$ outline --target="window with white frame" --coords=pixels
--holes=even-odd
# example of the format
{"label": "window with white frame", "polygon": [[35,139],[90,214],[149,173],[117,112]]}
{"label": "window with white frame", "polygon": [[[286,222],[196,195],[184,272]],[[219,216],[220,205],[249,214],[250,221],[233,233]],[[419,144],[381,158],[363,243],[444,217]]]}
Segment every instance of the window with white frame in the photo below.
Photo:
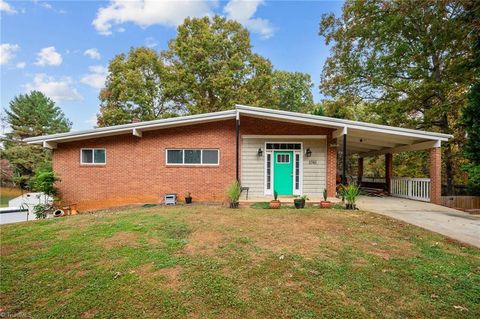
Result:
{"label": "window with white frame", "polygon": [[277,163],[280,164],[289,164],[290,162],[290,154],[277,154]]}
{"label": "window with white frame", "polygon": [[271,161],[272,155],[271,153],[267,153],[266,156],[266,187],[267,191],[270,191],[271,189],[272,175],[272,165]]}
{"label": "window with white frame", "polygon": [[166,161],[167,165],[219,165],[219,149],[166,149]]}
{"label": "window with white frame", "polygon": [[106,150],[103,148],[82,148],[81,151],[81,164],[100,164],[98,165],[106,164]]}

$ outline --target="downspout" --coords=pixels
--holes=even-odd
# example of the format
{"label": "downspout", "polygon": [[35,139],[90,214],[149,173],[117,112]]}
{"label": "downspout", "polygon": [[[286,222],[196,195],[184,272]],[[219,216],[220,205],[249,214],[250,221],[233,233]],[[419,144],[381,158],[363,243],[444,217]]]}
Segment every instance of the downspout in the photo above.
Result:
{"label": "downspout", "polygon": [[347,153],[346,155],[347,149],[347,134],[344,134],[343,137],[343,147],[342,158],[343,156],[342,165],[342,184],[345,185],[347,184],[346,171],[346,163]]}
{"label": "downspout", "polygon": [[240,118],[238,110],[237,109],[236,116],[236,179],[240,184],[239,173],[239,142],[240,124]]}

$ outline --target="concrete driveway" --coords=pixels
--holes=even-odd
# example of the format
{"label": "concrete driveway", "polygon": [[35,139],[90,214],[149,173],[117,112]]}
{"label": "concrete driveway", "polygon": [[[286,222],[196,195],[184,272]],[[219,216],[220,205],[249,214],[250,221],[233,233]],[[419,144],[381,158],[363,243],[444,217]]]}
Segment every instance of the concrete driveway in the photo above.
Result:
{"label": "concrete driveway", "polygon": [[473,215],[454,209],[419,201],[390,197],[378,198],[374,197],[360,196],[357,202],[357,206],[362,210],[370,211],[398,219],[423,228],[436,232],[454,239],[480,248],[480,215]]}

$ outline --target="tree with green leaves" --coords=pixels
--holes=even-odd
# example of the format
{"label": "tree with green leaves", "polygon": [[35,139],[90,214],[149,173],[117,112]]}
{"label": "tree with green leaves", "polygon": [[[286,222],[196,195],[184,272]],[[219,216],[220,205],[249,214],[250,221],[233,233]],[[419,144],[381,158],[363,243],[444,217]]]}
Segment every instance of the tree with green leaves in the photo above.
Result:
{"label": "tree with green leaves", "polygon": [[471,87],[468,97],[467,104],[462,114],[461,121],[467,133],[467,139],[463,149],[465,157],[470,161],[464,168],[468,175],[468,187],[470,192],[476,195],[480,195],[480,6],[478,3],[477,6],[472,5],[466,12],[464,19],[468,22],[472,22],[476,26],[475,31],[476,38],[473,43],[474,59],[467,67],[475,70],[478,77],[476,82]]}
{"label": "tree with green leaves", "polygon": [[345,3],[341,17],[331,14],[323,16],[320,25],[320,35],[325,37],[327,44],[333,44],[331,56],[326,61],[322,75],[321,90],[333,103],[337,103],[337,109],[346,108],[366,107],[365,120],[391,125],[436,131],[444,133],[452,133],[456,136],[443,146],[443,161],[445,165],[448,194],[453,194],[454,173],[459,171],[459,162],[456,158],[464,138],[464,132],[458,121],[468,87],[475,77],[473,70],[464,67],[473,58],[471,45],[474,32],[471,24],[462,19],[466,6],[473,1],[441,0],[437,1],[425,0],[390,1],[386,0],[350,0]]}
{"label": "tree with green leaves", "polygon": [[277,70],[273,72],[273,81],[272,93],[274,97],[274,102],[275,108],[288,111],[308,113],[313,111],[314,105],[312,90],[313,84],[310,75],[305,73],[282,71]]}
{"label": "tree with green leaves", "polygon": [[3,146],[1,153],[2,158],[6,159],[13,168],[14,174],[14,180],[18,186],[26,186],[38,167],[51,160],[51,156],[50,152],[37,145],[29,145],[23,142],[22,139],[41,135],[68,132],[72,124],[65,116],[59,107],[49,98],[39,91],[33,91],[28,94],[20,95],[16,96],[9,104],[9,109],[5,110],[6,116],[6,120],[10,127],[10,132],[6,133],[4,138],[2,138]]}
{"label": "tree with green leaves", "polygon": [[271,92],[272,84],[272,66],[270,61],[252,52],[249,33],[240,23],[217,16],[211,18],[207,17],[199,18],[188,18],[177,28],[177,35],[169,44],[169,50],[163,53],[165,59],[172,77],[168,86],[173,97],[174,102],[185,107],[188,112],[193,114],[219,111],[233,108],[236,104],[246,104],[262,106],[272,104]]}
{"label": "tree with green leaves", "polygon": [[470,162],[465,168],[469,175],[468,184],[470,191],[476,194],[480,194],[480,81],[471,87],[467,105],[463,112],[462,121],[467,133],[467,140],[464,146],[464,150],[465,156]]}
{"label": "tree with green leaves", "polygon": [[169,83],[167,70],[159,53],[149,48],[139,47],[141,48],[132,48],[127,55],[123,54],[116,55],[110,63],[108,68],[109,72],[104,88],[101,91],[99,97],[101,102],[100,113],[97,119],[99,126],[106,126],[130,123],[135,119],[146,121],[170,116],[178,111],[177,109],[171,102],[165,87]]}

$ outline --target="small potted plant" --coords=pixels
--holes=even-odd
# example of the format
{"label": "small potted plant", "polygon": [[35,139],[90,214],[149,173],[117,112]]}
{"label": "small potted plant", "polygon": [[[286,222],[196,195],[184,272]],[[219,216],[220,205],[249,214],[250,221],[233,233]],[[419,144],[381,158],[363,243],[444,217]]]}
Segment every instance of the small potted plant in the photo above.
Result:
{"label": "small potted plant", "polygon": [[185,195],[185,204],[190,204],[192,203],[192,199],[190,191],[189,193],[188,191]]}
{"label": "small potted plant", "polygon": [[227,192],[227,195],[229,199],[230,203],[230,208],[238,208],[239,204],[239,200],[241,193],[241,187],[238,181],[236,181],[230,186]]}
{"label": "small potted plant", "polygon": [[270,201],[269,206],[271,207],[269,208],[275,209],[279,209],[281,207],[281,203],[278,199],[278,192],[276,191],[275,190],[273,194],[274,196],[274,200]]}
{"label": "small potted plant", "polygon": [[327,189],[324,189],[323,194],[323,198],[324,200],[320,202],[320,207],[323,208],[331,208],[332,204],[331,202],[327,200]]}
{"label": "small potted plant", "polygon": [[310,199],[307,197],[307,195],[300,196],[296,195],[294,201],[294,205],[296,209],[300,209],[305,207],[305,201]]}

